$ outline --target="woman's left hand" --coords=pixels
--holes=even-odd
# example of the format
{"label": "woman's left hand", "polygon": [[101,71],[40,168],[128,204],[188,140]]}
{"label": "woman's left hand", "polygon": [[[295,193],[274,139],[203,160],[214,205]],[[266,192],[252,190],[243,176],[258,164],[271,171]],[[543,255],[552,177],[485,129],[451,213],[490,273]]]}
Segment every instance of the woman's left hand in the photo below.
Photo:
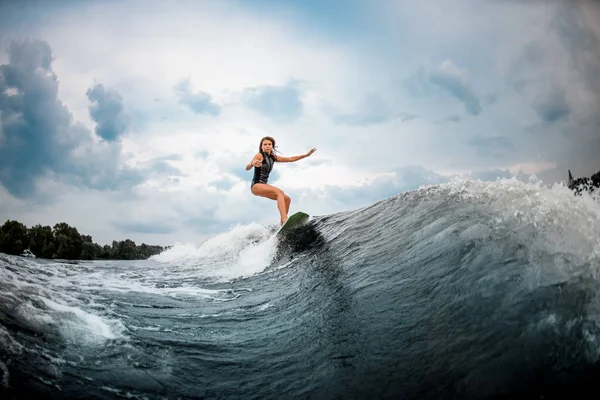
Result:
{"label": "woman's left hand", "polygon": [[316,151],[316,148],[312,148],[307,154],[307,156],[309,156]]}

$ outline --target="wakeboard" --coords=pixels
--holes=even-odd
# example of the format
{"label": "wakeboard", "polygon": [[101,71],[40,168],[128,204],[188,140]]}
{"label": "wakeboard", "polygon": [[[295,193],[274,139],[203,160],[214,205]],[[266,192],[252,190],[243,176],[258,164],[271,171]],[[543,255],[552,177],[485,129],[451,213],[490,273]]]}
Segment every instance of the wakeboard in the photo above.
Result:
{"label": "wakeboard", "polygon": [[310,215],[300,211],[288,217],[287,221],[280,228],[277,233],[277,235],[286,234],[292,229],[296,227],[301,225],[307,221]]}

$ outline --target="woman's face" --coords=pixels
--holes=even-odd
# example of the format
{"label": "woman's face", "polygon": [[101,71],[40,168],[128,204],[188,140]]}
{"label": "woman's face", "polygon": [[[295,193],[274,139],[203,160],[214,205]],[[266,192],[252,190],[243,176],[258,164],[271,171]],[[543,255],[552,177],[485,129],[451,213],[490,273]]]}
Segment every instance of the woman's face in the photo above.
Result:
{"label": "woman's face", "polygon": [[262,151],[268,154],[270,154],[270,153],[272,149],[272,143],[270,140],[266,139],[262,141],[261,145]]}

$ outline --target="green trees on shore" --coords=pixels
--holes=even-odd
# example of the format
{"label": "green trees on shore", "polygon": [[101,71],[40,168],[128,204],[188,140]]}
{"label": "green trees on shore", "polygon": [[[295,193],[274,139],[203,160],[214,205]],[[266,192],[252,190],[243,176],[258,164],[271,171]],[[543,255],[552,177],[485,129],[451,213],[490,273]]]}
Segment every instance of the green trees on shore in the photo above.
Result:
{"label": "green trees on shore", "polygon": [[29,228],[17,221],[7,220],[0,228],[0,252],[16,255],[21,254],[24,250],[29,248],[37,258],[79,260],[108,259],[134,260],[139,259],[146,259],[168,248],[160,246],[143,244],[139,245],[129,239],[122,241],[113,241],[112,246],[106,245],[102,246],[93,242],[91,236],[80,234],[77,229],[63,222],[55,224],[54,227],[37,225]]}

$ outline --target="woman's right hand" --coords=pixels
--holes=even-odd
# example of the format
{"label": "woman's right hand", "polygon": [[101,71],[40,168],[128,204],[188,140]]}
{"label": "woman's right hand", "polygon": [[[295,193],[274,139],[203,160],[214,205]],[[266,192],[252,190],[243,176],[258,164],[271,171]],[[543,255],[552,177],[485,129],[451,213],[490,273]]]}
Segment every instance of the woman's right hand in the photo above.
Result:
{"label": "woman's right hand", "polygon": [[252,163],[253,166],[256,167],[260,167],[262,166],[262,162],[259,160],[254,160]]}

